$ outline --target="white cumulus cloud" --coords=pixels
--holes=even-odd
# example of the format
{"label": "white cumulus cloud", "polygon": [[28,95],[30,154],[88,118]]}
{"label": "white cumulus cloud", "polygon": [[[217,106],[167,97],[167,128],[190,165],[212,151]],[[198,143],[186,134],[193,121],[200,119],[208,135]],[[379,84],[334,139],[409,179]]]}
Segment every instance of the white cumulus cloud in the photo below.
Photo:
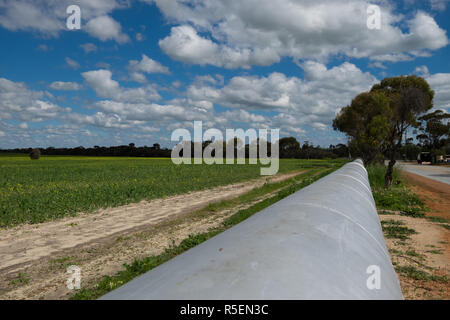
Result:
{"label": "white cumulus cloud", "polygon": [[4,78],[0,78],[0,119],[10,119],[26,121],[42,121],[46,119],[55,119],[62,113],[71,111],[69,109],[63,108],[49,101],[45,100],[45,92],[30,90],[23,82],[14,82]]}
{"label": "white cumulus cloud", "polygon": [[183,26],[173,27],[169,36],[159,41],[160,48],[173,59],[188,63],[204,65],[208,64],[220,67],[231,68],[243,67],[248,68],[254,65],[266,66],[280,61],[280,56],[273,50],[269,48],[257,48],[253,49],[245,48],[234,49],[230,47],[216,43],[209,39],[201,37],[193,27],[184,24]]}
{"label": "white cumulus cloud", "polygon": [[130,69],[130,74],[132,79],[138,82],[146,82],[146,78],[144,73],[150,74],[154,73],[171,74],[167,67],[143,54],[141,61],[135,60],[130,60],[128,66],[129,71]]}
{"label": "white cumulus cloud", "polygon": [[438,109],[445,109],[450,113],[450,73],[437,73],[432,75],[431,75],[426,78],[427,81],[435,92],[434,103],[434,107]]}
{"label": "white cumulus cloud", "polygon": [[151,100],[158,100],[161,98],[157,91],[151,85],[135,88],[125,88],[121,87],[118,81],[112,79],[112,72],[104,69],[99,70],[90,71],[82,73],[82,74],[88,85],[96,92],[99,97],[111,99],[117,101],[133,103],[138,103],[147,102]]}
{"label": "white cumulus cloud", "polygon": [[274,72],[266,77],[252,76],[236,76],[230,79],[226,85],[220,88],[214,87],[202,82],[191,85],[187,90],[187,96],[194,101],[210,101],[228,107],[249,110],[272,111],[279,112],[278,120],[278,124],[287,119],[292,125],[292,117],[297,118],[296,123],[315,124],[318,128],[321,124],[330,125],[332,119],[340,108],[350,103],[351,99],[359,93],[370,89],[372,85],[376,83],[377,79],[369,73],[362,71],[354,65],[346,62],[341,65],[329,69],[323,64],[317,62],[309,61],[301,64],[305,74],[305,79],[294,77],[288,77],[282,73]]}
{"label": "white cumulus cloud", "polygon": [[122,44],[130,41],[130,38],[124,33],[122,31],[121,25],[111,17],[104,15],[106,16],[101,16],[91,19],[86,25],[84,29],[92,36],[97,38],[103,41],[114,40],[119,43]]}
{"label": "white cumulus cloud", "polygon": [[[169,21],[180,24],[172,28],[171,34],[159,41],[161,49],[172,58],[186,63],[234,68],[241,67],[247,68],[252,65],[269,65],[278,61],[283,57],[305,60],[313,59],[323,61],[333,56],[342,55],[353,58],[368,58],[380,61],[402,61],[425,55],[430,51],[444,47],[449,43],[446,33],[429,14],[418,10],[412,17],[395,13],[392,4],[387,1],[375,1],[381,8],[381,30],[371,30],[366,26],[368,1],[362,0],[328,1],[324,0],[306,0],[302,1],[290,0],[212,0],[188,2],[181,0],[152,0],[160,9]],[[407,31],[402,30],[399,25],[407,26]]]}
{"label": "white cumulus cloud", "polygon": [[[108,16],[113,10],[129,7],[129,1],[119,0],[32,0],[0,0],[0,26],[12,31],[22,30],[27,31],[37,32],[45,36],[56,37],[63,31],[67,31],[66,22],[67,17],[66,8],[71,5],[79,5],[82,15],[82,21],[88,21],[88,30],[91,35],[100,39],[111,37],[120,43],[127,42],[127,36],[122,33],[120,24]],[[112,30],[105,30],[100,30],[101,25]],[[83,25],[81,30],[85,30],[85,25]]]}

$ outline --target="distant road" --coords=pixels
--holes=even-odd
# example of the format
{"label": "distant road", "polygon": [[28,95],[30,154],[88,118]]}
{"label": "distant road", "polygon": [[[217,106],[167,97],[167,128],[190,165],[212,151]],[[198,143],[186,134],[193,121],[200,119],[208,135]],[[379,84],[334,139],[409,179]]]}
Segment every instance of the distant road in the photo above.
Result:
{"label": "distant road", "polygon": [[450,186],[450,167],[441,166],[421,165],[399,161],[397,165],[399,169],[415,174],[444,183],[449,184]]}

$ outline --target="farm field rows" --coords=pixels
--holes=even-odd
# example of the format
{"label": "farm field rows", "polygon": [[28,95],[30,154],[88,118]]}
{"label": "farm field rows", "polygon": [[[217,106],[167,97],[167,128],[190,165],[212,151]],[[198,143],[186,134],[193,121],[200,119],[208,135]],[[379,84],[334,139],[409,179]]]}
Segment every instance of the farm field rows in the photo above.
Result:
{"label": "farm field rows", "polygon": [[[1,155],[0,160],[0,228],[9,227],[25,223],[38,223],[68,216],[72,216],[79,212],[90,212],[101,208],[114,207],[140,201],[144,199],[149,200],[249,180],[260,176],[260,165],[174,165],[170,159],[144,158],[129,158],[54,156],[43,156],[40,160],[32,161],[25,155]],[[280,161],[280,174],[304,168],[340,166],[343,160],[307,160],[288,159]]]}
{"label": "farm field rows", "polygon": [[[72,298],[79,299],[91,299],[105,293],[128,280],[176,255],[187,249],[232,226],[336,169],[342,165],[343,161],[338,162],[286,160],[281,165],[289,170],[272,177],[261,177],[258,172],[254,179],[182,194],[97,211],[90,214],[81,214],[34,225],[19,225],[12,228],[1,228],[1,232],[3,256],[1,260],[0,299],[66,299],[75,294],[65,287],[67,265],[75,264],[83,269],[83,291]],[[140,261],[144,263],[139,272],[124,270],[124,264],[134,264]],[[182,246],[169,254],[164,254],[173,245]],[[108,281],[106,288],[102,284],[108,276],[115,276],[114,280]],[[117,271],[121,275],[116,279]],[[186,246],[186,240],[190,245]]]}

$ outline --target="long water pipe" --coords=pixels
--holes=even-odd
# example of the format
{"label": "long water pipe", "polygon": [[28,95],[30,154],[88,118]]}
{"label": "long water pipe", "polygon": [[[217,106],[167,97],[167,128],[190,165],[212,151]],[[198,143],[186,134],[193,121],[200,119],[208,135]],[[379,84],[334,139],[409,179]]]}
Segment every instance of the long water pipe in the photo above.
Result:
{"label": "long water pipe", "polygon": [[401,289],[386,246],[366,170],[360,159],[345,165],[340,169],[252,216],[246,220],[131,281],[106,295],[100,299],[310,299],[403,299]]}

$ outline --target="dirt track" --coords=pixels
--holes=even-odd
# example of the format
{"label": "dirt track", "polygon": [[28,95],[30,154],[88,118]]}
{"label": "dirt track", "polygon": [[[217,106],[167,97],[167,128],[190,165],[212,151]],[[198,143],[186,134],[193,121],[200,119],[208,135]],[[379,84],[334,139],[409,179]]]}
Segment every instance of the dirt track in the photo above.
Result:
{"label": "dirt track", "polygon": [[[387,245],[391,252],[392,261],[401,266],[408,266],[421,269],[437,276],[450,276],[450,231],[439,223],[428,220],[430,219],[400,216],[398,212],[391,215],[380,215],[381,220],[390,220],[401,221],[409,228],[414,230],[418,233],[411,235],[411,239],[406,241],[398,241],[391,239],[386,239]],[[450,220],[450,185],[418,175],[408,172],[402,171],[401,173],[411,190],[418,195],[430,210],[424,214],[429,217],[438,217]],[[448,282],[417,280],[403,274],[399,274],[402,289],[405,299],[450,299],[450,285]],[[406,254],[408,251],[418,253],[417,257]]]}
{"label": "dirt track", "polygon": [[[102,210],[94,213],[33,225],[26,225],[0,230],[0,298],[15,299],[62,298],[69,293],[64,284],[66,278],[65,269],[68,265],[83,263],[83,279],[87,280],[105,274],[110,274],[118,271],[124,262],[131,262],[134,258],[154,254],[164,249],[174,240],[180,240],[195,232],[203,232],[216,223],[216,217],[209,217],[203,221],[193,221],[175,230],[168,228],[164,229],[173,220],[188,214],[206,206],[210,203],[237,197],[263,185],[267,181],[276,182],[291,178],[301,173],[300,171],[267,178],[260,178],[245,182],[161,199]],[[26,274],[23,285],[12,285],[20,273]]]}

